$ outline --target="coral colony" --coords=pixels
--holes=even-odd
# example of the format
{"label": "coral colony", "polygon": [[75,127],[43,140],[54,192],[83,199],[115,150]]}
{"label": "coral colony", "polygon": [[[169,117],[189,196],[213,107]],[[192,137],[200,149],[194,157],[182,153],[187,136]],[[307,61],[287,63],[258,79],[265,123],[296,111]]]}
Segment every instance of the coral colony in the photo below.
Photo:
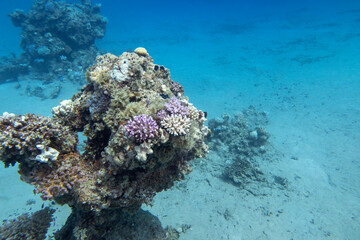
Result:
{"label": "coral colony", "polygon": [[[56,235],[56,239],[115,239],[112,234],[121,234],[114,229],[121,229],[126,222],[132,222],[139,212],[142,203],[150,204],[156,193],[172,187],[175,181],[180,180],[191,171],[188,161],[205,156],[208,148],[204,141],[210,130],[203,124],[206,120],[204,112],[195,108],[188,100],[180,84],[171,80],[169,70],[162,66],[154,64],[152,59],[144,48],[139,48],[132,52],[126,52],[118,57],[109,53],[98,57],[95,64],[88,69],[86,74],[87,84],[69,100],[62,101],[59,106],[52,108],[52,118],[31,114],[19,115],[4,113],[0,119],[0,160],[8,167],[19,163],[19,172],[22,180],[34,186],[36,192],[45,200],[53,200],[60,204],[68,204],[73,210],[66,224]],[[84,134],[87,138],[82,154],[78,149],[78,133]],[[156,235],[160,240],[165,238],[164,229],[158,228]]]}

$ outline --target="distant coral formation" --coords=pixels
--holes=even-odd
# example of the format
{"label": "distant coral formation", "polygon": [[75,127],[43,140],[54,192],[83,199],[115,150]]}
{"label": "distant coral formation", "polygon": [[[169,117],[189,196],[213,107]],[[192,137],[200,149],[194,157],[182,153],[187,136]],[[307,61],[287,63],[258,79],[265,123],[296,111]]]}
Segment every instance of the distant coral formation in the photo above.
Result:
{"label": "distant coral formation", "polygon": [[19,78],[26,73],[27,79],[42,79],[42,83],[47,85],[47,87],[38,86],[34,87],[30,85],[26,88],[26,94],[33,95],[43,98],[56,97],[62,87],[58,83],[65,79],[80,83],[85,83],[84,73],[89,66],[94,63],[98,51],[95,45],[95,40],[103,37],[105,33],[107,23],[107,19],[100,15],[100,5],[96,5],[92,6],[90,1],[82,1],[82,4],[71,4],[64,1],[46,0],[35,0],[33,5],[29,12],[18,9],[9,14],[9,16],[14,26],[21,28],[21,47],[24,51],[19,58],[11,57],[4,58],[0,62],[0,82]]}
{"label": "distant coral formation", "polygon": [[45,61],[56,58],[60,58],[62,56],[71,57],[71,54],[81,49],[86,49],[93,45],[96,39],[104,37],[107,20],[99,14],[99,5],[93,6],[85,4],[77,4],[73,5],[62,1],[46,0],[36,0],[30,11],[26,13],[22,10],[17,9],[9,15],[15,27],[21,27],[22,31],[21,38],[21,47],[25,52],[25,56],[31,59],[42,59]]}
{"label": "distant coral formation", "polygon": [[21,215],[15,219],[11,220],[7,220],[3,222],[3,224],[0,228],[0,239],[13,240],[18,240],[22,239],[31,240],[40,240],[45,239],[47,231],[50,226],[51,222],[54,220],[53,217],[55,210],[48,207],[33,213],[31,215],[27,213]]}
{"label": "distant coral formation", "polygon": [[[5,113],[0,118],[0,160],[8,167],[18,163],[21,179],[35,186],[35,192],[40,194],[44,200],[49,199],[61,204],[69,204],[73,210],[72,218],[78,219],[69,232],[74,236],[80,233],[90,239],[100,239],[106,228],[106,217],[118,215],[111,210],[137,211],[142,203],[150,204],[156,193],[173,186],[174,182],[181,179],[192,170],[188,163],[191,159],[204,157],[207,153],[207,146],[204,141],[210,130],[203,124],[206,120],[204,112],[195,108],[183,94],[182,87],[174,89],[169,70],[162,66],[155,65],[150,55],[125,52],[119,57],[108,53],[97,57],[97,62],[87,70],[86,77],[88,84],[70,100],[62,101],[59,106],[53,108],[53,119],[32,114],[20,115]],[[78,141],[77,135],[80,131],[87,137],[84,152],[80,153],[77,148]],[[88,231],[89,218],[102,223]]]}

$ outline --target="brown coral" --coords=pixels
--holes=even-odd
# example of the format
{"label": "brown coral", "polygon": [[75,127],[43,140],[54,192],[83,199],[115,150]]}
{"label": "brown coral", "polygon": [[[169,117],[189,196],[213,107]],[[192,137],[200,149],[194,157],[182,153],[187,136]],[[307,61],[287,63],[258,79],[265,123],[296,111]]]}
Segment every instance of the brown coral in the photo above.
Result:
{"label": "brown coral", "polygon": [[16,116],[14,115],[10,117],[5,113],[0,119],[0,138],[1,142],[0,149],[0,158],[4,163],[6,167],[13,165],[17,162],[21,163],[22,161],[35,160],[37,155],[38,155],[42,152],[35,146],[40,145],[53,148],[62,153],[67,153],[76,151],[77,138],[68,127],[62,126],[56,122],[54,122],[49,118],[32,114],[20,115]]}
{"label": "brown coral", "polygon": [[43,200],[50,200],[57,199],[59,203],[60,198],[63,198],[69,195],[74,186],[79,187],[81,183],[87,180],[86,174],[82,168],[78,166],[80,159],[79,155],[75,154],[67,154],[69,155],[62,156],[56,164],[60,164],[60,166],[53,166],[45,170],[44,168],[36,168],[32,173],[35,179],[32,183],[36,188],[36,193],[40,193]]}

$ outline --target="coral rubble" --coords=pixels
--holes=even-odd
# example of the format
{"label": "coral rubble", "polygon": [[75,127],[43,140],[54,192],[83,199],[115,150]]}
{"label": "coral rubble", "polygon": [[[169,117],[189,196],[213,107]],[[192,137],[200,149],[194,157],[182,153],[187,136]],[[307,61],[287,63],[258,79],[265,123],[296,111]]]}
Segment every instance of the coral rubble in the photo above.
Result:
{"label": "coral rubble", "polygon": [[254,161],[254,159],[251,159],[239,157],[239,158],[235,159],[232,163],[225,167],[225,169],[223,173],[223,175],[226,179],[230,180],[235,184],[245,188],[247,184],[249,184],[253,182],[264,182],[265,180],[263,172],[260,170]]}
{"label": "coral rubble", "polygon": [[211,135],[209,138],[209,148],[215,150],[223,157],[231,160],[231,163],[226,166],[223,172],[222,176],[226,179],[239,186],[244,187],[248,184],[254,182],[265,182],[266,180],[262,171],[259,169],[257,159],[259,157],[263,157],[266,152],[270,135],[265,130],[263,127],[268,121],[265,112],[257,112],[253,106],[251,106],[241,113],[237,113],[231,118],[229,114],[223,114],[222,119],[218,118],[209,120],[209,127],[211,130]]}
{"label": "coral rubble", "polygon": [[[207,153],[207,146],[204,141],[210,130],[203,124],[206,120],[204,112],[195,108],[188,100],[179,83],[175,89],[168,69],[155,65],[150,55],[125,52],[119,57],[109,54],[96,57],[97,62],[87,70],[86,77],[88,84],[70,100],[62,101],[60,105],[53,108],[53,118],[47,118],[31,114],[19,115],[4,113],[0,120],[0,160],[4,162],[6,168],[18,162],[21,179],[35,186],[35,192],[40,194],[44,200],[49,199],[61,204],[67,204],[73,208],[72,218],[80,218],[93,219],[108,211],[104,216],[121,215],[123,211],[136,212],[143,203],[150,204],[156,193],[171,187],[175,181],[180,180],[192,170],[188,163],[191,159],[204,157]],[[91,239],[97,239],[100,233],[93,230],[103,228],[104,224],[103,222],[89,232],[85,224],[71,230],[73,234],[80,231]],[[80,131],[87,137],[84,152],[80,153],[77,149],[77,135]],[[121,212],[109,214],[112,210]]]}
{"label": "coral rubble", "polygon": [[258,113],[253,106],[241,113],[235,113],[232,119],[229,114],[223,114],[222,119],[218,118],[209,120],[209,127],[212,133],[209,139],[210,140],[209,145],[215,149],[221,151],[220,147],[225,145],[230,152],[251,158],[252,157],[260,155],[266,151],[265,147],[270,136],[263,127],[268,122],[267,117],[265,112]]}
{"label": "coral rubble", "polygon": [[[57,84],[49,85],[49,83],[62,81],[62,79],[68,79],[74,82],[83,84],[85,81],[84,74],[87,68],[94,63],[98,51],[95,45],[95,40],[103,37],[105,33],[107,23],[107,19],[100,15],[100,5],[91,5],[90,1],[82,1],[82,4],[71,4],[64,1],[48,0],[35,0],[33,5],[28,13],[18,9],[9,14],[9,16],[14,26],[21,28],[21,47],[24,51],[19,58],[13,57],[7,57],[8,61],[0,61],[0,83],[10,79],[21,79],[25,75],[29,79],[43,79],[42,84],[47,84],[47,86],[38,86],[34,87],[28,86],[25,93],[43,98],[56,97],[62,85]],[[50,91],[46,88],[55,88]]]}

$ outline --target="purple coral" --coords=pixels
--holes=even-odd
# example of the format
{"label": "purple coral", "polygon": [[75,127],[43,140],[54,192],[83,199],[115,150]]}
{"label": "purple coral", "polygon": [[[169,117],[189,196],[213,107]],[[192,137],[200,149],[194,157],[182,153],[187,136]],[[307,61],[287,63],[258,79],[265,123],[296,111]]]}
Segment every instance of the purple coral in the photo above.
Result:
{"label": "purple coral", "polygon": [[144,114],[142,115],[134,116],[132,120],[129,120],[126,126],[125,127],[125,131],[126,135],[132,138],[137,142],[144,142],[157,136],[158,134],[158,126],[151,116],[149,116]]}
{"label": "purple coral", "polygon": [[157,113],[157,118],[161,120],[168,116],[168,113],[163,109],[161,110]]}
{"label": "purple coral", "polygon": [[179,114],[183,116],[188,116],[189,114],[189,108],[185,106],[183,106],[179,99],[175,97],[172,97],[169,102],[170,103],[166,103],[165,106],[168,112],[170,112],[172,114]]}

